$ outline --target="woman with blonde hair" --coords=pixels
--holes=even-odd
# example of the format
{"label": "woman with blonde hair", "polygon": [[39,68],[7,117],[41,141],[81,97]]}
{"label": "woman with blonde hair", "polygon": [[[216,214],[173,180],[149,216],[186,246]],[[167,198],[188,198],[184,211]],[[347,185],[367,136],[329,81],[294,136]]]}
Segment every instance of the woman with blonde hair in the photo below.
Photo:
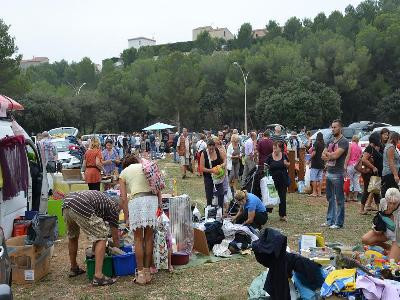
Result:
{"label": "woman with blonde hair", "polygon": [[347,197],[347,201],[357,201],[358,197],[358,193],[360,193],[361,189],[359,181],[361,174],[354,168],[360,159],[362,155],[362,148],[358,145],[359,139],[359,135],[353,135],[351,144],[350,144],[348,153],[346,157],[344,166],[346,170],[347,176],[350,181],[350,191]]}
{"label": "woman with blonde hair", "polygon": [[239,203],[240,207],[239,211],[236,216],[231,220],[237,224],[250,225],[255,228],[260,229],[268,221],[268,217],[265,205],[262,202],[260,198],[253,194],[249,193],[246,191],[239,190],[235,192],[234,199]]}
{"label": "woman with blonde hair", "polygon": [[237,134],[233,134],[229,145],[227,149],[227,169],[228,171],[229,181],[232,186],[237,185],[239,178],[240,163],[241,155],[239,142],[240,140],[238,135]]}
{"label": "woman with blonde hair", "polygon": [[400,191],[396,188],[390,188],[385,192],[385,197],[380,200],[379,208],[380,212],[380,218],[387,229],[383,230],[374,222],[374,228],[365,234],[362,238],[362,243],[365,245],[377,245],[389,251],[389,258],[398,261],[400,258],[400,210],[399,208],[400,204]]}
{"label": "woman with blonde hair", "polygon": [[90,147],[85,153],[83,162],[82,166],[82,170],[84,173],[85,182],[88,184],[89,190],[95,190],[100,191],[101,175],[101,171],[104,171],[103,166],[103,158],[100,143],[98,139],[94,138],[90,142]]}

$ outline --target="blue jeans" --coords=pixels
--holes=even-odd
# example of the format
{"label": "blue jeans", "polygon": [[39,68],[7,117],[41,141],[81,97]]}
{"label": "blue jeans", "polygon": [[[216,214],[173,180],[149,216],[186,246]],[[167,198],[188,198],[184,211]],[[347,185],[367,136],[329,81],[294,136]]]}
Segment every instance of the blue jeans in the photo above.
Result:
{"label": "blue jeans", "polygon": [[173,147],[174,161],[175,163],[179,162],[178,159],[176,148],[177,147]]}
{"label": "blue jeans", "polygon": [[336,225],[342,227],[344,223],[345,209],[345,198],[343,189],[344,181],[344,174],[335,174],[327,173],[326,182],[326,194],[328,202],[327,221],[327,225]]}

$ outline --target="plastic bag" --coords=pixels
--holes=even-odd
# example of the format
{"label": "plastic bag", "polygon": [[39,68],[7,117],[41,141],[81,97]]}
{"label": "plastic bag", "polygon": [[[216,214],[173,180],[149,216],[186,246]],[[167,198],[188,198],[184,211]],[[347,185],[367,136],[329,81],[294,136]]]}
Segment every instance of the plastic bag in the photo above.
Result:
{"label": "plastic bag", "polygon": [[38,246],[43,246],[47,248],[53,245],[55,240],[58,238],[58,233],[57,218],[56,216],[40,215],[36,215],[33,219],[31,225],[28,229],[26,240],[26,244],[30,245],[32,244]]}
{"label": "plastic bag", "polygon": [[193,247],[194,237],[192,217],[192,213],[191,208],[190,199],[188,195],[183,195],[179,196],[170,198],[169,205],[170,231],[173,244],[172,247],[174,252],[180,252],[188,254],[191,254]]}
{"label": "plastic bag", "polygon": [[377,176],[371,176],[370,181],[368,187],[368,192],[371,193],[376,194],[380,194],[381,192],[381,178]]}
{"label": "plastic bag", "polygon": [[169,232],[169,219],[164,212],[159,215],[157,221],[157,225],[154,237],[153,258],[155,267],[159,270],[164,269],[168,269],[168,245],[167,241]]}
{"label": "plastic bag", "polygon": [[305,177],[304,183],[305,181],[305,188],[310,188],[310,168],[307,164],[306,168]]}
{"label": "plastic bag", "polygon": [[196,222],[200,222],[201,218],[201,214],[198,208],[197,207],[197,203],[194,208],[192,213],[193,217],[193,221]]}
{"label": "plastic bag", "polygon": [[260,185],[262,197],[263,204],[267,206],[275,206],[280,204],[280,201],[278,193],[275,187],[274,180],[273,182],[272,176],[265,176],[267,177],[263,177],[260,181]]}
{"label": "plastic bag", "polygon": [[222,209],[221,207],[213,206],[207,206],[205,209],[205,218],[206,220],[209,219],[221,220],[222,218]]}

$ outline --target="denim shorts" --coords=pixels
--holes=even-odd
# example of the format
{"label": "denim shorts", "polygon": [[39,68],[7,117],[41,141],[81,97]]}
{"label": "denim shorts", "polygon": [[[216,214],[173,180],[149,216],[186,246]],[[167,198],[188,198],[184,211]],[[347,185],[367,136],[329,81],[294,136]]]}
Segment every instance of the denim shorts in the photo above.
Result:
{"label": "denim shorts", "polygon": [[323,169],[317,169],[311,168],[310,171],[310,181],[322,181],[323,179]]}

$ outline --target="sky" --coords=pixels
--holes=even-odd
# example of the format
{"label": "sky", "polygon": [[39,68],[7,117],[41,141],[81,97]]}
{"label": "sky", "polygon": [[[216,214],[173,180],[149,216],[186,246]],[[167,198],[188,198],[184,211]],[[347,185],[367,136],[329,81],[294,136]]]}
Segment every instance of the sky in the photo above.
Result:
{"label": "sky", "polygon": [[328,15],[335,10],[343,11],[349,4],[356,6],[362,1],[358,0],[251,0],[244,1],[230,0],[160,0],[156,1],[120,0],[0,0],[0,18],[11,27],[9,32],[15,37],[18,48],[18,53],[23,55],[24,60],[36,56],[46,56],[52,62],[64,59],[70,62],[79,61],[86,56],[100,64],[103,59],[117,56],[128,47],[127,39],[142,36],[155,39],[160,44],[192,40],[192,29],[202,26],[227,27],[233,34],[237,34],[238,30],[243,23],[248,22],[252,25],[253,29],[264,28],[269,20],[275,20],[282,26],[292,15],[302,19],[306,17],[313,18],[319,13],[323,12]]}

